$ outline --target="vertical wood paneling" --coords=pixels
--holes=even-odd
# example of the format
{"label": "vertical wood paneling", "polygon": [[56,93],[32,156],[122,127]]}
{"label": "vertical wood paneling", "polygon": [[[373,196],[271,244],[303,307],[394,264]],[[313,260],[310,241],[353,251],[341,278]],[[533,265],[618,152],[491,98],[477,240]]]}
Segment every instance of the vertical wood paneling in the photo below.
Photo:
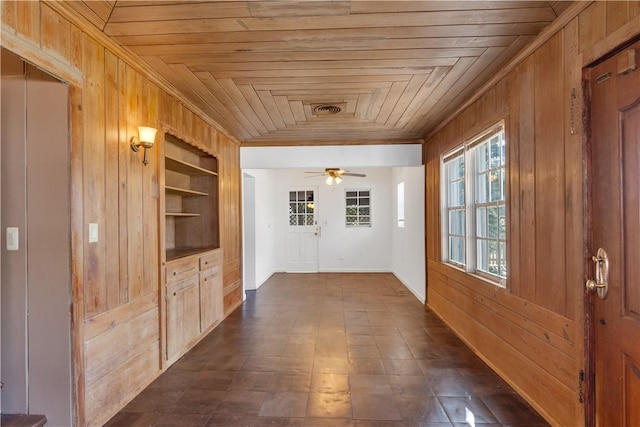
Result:
{"label": "vertical wood paneling", "polygon": [[518,114],[517,120],[519,124],[519,135],[513,135],[511,141],[517,142],[519,153],[519,162],[511,165],[513,173],[519,176],[520,191],[517,195],[520,199],[520,221],[518,233],[520,237],[519,258],[513,261],[520,263],[520,276],[521,280],[517,283],[510,283],[515,294],[530,301],[534,301],[536,277],[536,243],[532,232],[535,226],[535,166],[536,162],[535,155],[534,98],[534,60],[530,57],[518,68],[519,76],[519,110],[512,111],[512,115]]}
{"label": "vertical wood paneling", "polygon": [[621,26],[628,21],[629,13],[629,3],[622,1],[609,1],[605,3],[605,30],[607,35],[618,29]]}
{"label": "vertical wood paneling", "polygon": [[606,20],[605,22],[607,2],[594,2],[589,8],[579,15],[580,37],[580,45],[582,50],[587,46],[592,46],[605,37],[606,31]]}
{"label": "vertical wood paneling", "polygon": [[127,98],[127,90],[128,66],[123,62],[119,60],[118,67],[118,104],[119,108],[118,135],[118,202],[119,240],[118,244],[119,262],[119,282],[118,286],[119,300],[119,304],[124,304],[129,301],[129,276],[128,213],[127,203],[129,190],[127,183],[129,182],[129,159],[131,155],[131,150],[128,143],[129,139],[128,124],[128,120],[129,112]]}
{"label": "vertical wood paneling", "polygon": [[70,23],[65,19],[46,6],[42,6],[41,10],[42,30],[42,47],[46,50],[51,51],[66,58],[70,59],[72,50],[71,29]]}
{"label": "vertical wood paneling", "polygon": [[[84,37],[82,31],[76,27],[70,25],[70,41],[69,64],[70,66],[78,69],[82,68],[83,54]],[[44,4],[42,8],[44,12],[44,10],[48,8]],[[43,37],[48,36],[43,30]]]}
{"label": "vertical wood paneling", "polygon": [[[441,233],[439,213],[440,209],[439,162],[430,161],[426,163],[426,212],[426,229],[428,229],[426,245],[426,254],[428,259],[441,260],[440,247],[441,247],[440,240]],[[427,145],[425,149],[429,158],[438,158],[436,147],[432,145]]]}
{"label": "vertical wood paneling", "polygon": [[16,9],[18,1],[4,1],[0,3],[2,20],[3,24],[7,25],[10,28],[17,28],[17,13]]}
{"label": "vertical wood paneling", "polygon": [[119,126],[118,59],[111,53],[107,51],[105,55],[105,114],[106,136],[105,167],[105,221],[104,238],[106,242],[106,286],[107,309],[112,309],[120,305],[120,262],[119,239],[120,234],[119,213],[119,190],[120,186],[119,173]]}
{"label": "vertical wood paneling", "polygon": [[83,184],[84,222],[86,227],[91,223],[98,223],[99,234],[103,234],[96,243],[89,243],[85,240],[84,262],[86,267],[84,280],[85,286],[85,316],[89,317],[107,310],[107,299],[105,281],[106,266],[105,259],[106,240],[104,235],[105,227],[105,190],[104,186],[105,156],[105,117],[104,48],[90,38],[84,37],[83,68],[85,75],[82,106],[84,118],[91,116],[91,120],[83,120],[84,133]]}
{"label": "vertical wood paneling", "polygon": [[[432,207],[426,209],[427,253],[431,260],[428,266],[428,304],[481,355],[555,425],[581,425],[584,418],[583,407],[578,402],[577,374],[584,367],[582,290],[584,233],[582,101],[581,82],[582,53],[600,49],[605,36],[635,19],[637,2],[613,4],[596,2],[571,21],[514,69],[507,78],[508,114],[510,256],[509,291],[488,288],[483,283],[443,264],[434,255],[439,252],[439,221],[433,221],[438,211]],[[426,200],[433,205],[439,205],[439,184],[429,183],[430,179],[440,182],[433,172],[439,170],[439,156],[466,138],[473,128],[481,125],[493,111],[501,109],[498,83],[428,141],[426,149]],[[524,330],[510,336],[511,322]],[[528,350],[517,342],[528,342],[540,348]],[[559,350],[564,355],[544,358],[541,353],[554,354]],[[606,40],[606,45],[615,46],[616,41]]]}
{"label": "vertical wood paneling", "polygon": [[[157,267],[160,261],[159,254],[160,247],[159,236],[159,218],[165,211],[160,209],[159,202],[160,197],[159,193],[158,174],[159,167],[158,156],[160,150],[155,147],[148,152],[149,164],[142,167],[143,201],[142,211],[144,229],[143,240],[144,244],[143,251],[144,283],[141,295],[146,295],[158,291],[159,277],[159,271]],[[158,106],[158,88],[146,79],[143,82],[142,96],[144,100],[140,125],[152,126],[157,128]],[[160,135],[156,135],[157,142]]]}
{"label": "vertical wood paneling", "polygon": [[[136,154],[129,149],[128,156],[128,180],[125,184],[128,190],[127,211],[128,272],[129,282],[129,291],[128,300],[132,300],[142,295],[143,291],[144,269],[143,263],[144,257],[144,248],[143,235],[144,231],[143,212],[143,177],[142,150]],[[141,120],[142,84],[142,76],[130,67],[127,67],[127,91],[128,115],[127,119],[128,125],[128,140],[137,133],[137,127]]]}
{"label": "vertical wood paneling", "polygon": [[[581,122],[582,78],[579,50],[579,29],[577,20],[573,20],[564,28],[564,61],[565,65],[564,94],[564,101],[565,121],[564,125],[565,161],[565,220],[566,242],[565,268],[566,298],[568,302],[566,309],[566,317],[573,319],[579,319],[583,311],[582,307],[583,293],[582,282],[584,270],[583,260],[571,253],[582,246],[585,226],[584,222],[583,172],[583,164],[584,152],[582,142]],[[584,322],[577,322],[581,330]],[[578,362],[582,362],[583,357],[578,357]]]}
{"label": "vertical wood paneling", "polygon": [[18,33],[32,40],[39,40],[40,38],[41,27],[40,22],[40,6],[38,2],[26,1],[28,2],[18,2],[16,10],[17,20],[17,29]]}
{"label": "vertical wood paneling", "polygon": [[[155,148],[149,153],[150,165],[142,166],[142,153],[133,153],[129,146],[130,137],[137,134],[137,125],[159,126],[165,123],[217,154],[220,164],[221,212],[220,225],[223,234],[220,243],[224,250],[228,293],[225,297],[225,313],[241,302],[240,269],[240,187],[239,148],[236,142],[221,136],[214,128],[175,99],[162,91],[120,58],[44,3],[1,1],[3,27],[14,30],[32,50],[36,45],[48,55],[62,59],[55,65],[66,64],[82,71],[82,87],[70,87],[70,126],[72,194],[71,222],[73,299],[72,312],[75,425],[101,425],[156,377],[162,368],[160,360],[162,305],[157,298],[160,282],[159,226],[160,222],[159,150]],[[87,243],[89,222],[99,223],[99,239],[98,243]]]}
{"label": "vertical wood paneling", "polygon": [[[507,256],[508,286],[514,295],[522,295],[521,287],[522,279],[520,259],[521,243],[520,225],[521,217],[520,179],[521,175],[518,171],[521,144],[511,144],[510,141],[520,139],[520,121],[514,117],[515,114],[510,116],[506,130],[507,140],[507,171],[508,177],[507,181],[508,207],[508,223],[507,232],[508,252]],[[520,111],[519,69],[515,69],[508,77],[508,103],[511,112]]]}
{"label": "vertical wood paneling", "polygon": [[[74,290],[74,346],[78,425],[85,424],[84,400],[87,396],[87,423],[104,421],[158,373],[159,344],[154,343],[153,334],[133,333],[149,337],[151,344],[143,349],[105,347],[115,357],[134,353],[129,363],[100,371],[101,380],[85,384],[83,318],[94,319],[97,314],[117,323],[123,320],[118,309],[157,289],[158,259],[153,260],[154,236],[158,226],[157,202],[158,182],[158,150],[150,152],[151,164],[143,167],[140,154],[132,153],[127,142],[144,119],[163,122],[191,138],[205,140],[220,161],[221,240],[227,279],[226,312],[240,297],[240,248],[240,183],[239,150],[235,142],[220,134],[175,99],[157,91],[147,80],[118,59],[114,77],[114,58],[102,46],[43,4],[40,30],[34,28],[34,6],[2,1],[3,25],[16,29],[20,36],[80,68],[85,80],[82,87],[71,87],[72,231]],[[580,308],[573,299],[578,292],[567,288],[578,283],[571,280],[581,266],[580,227],[575,218],[582,218],[578,194],[581,190],[581,134],[567,136],[567,92],[578,80],[579,57],[574,53],[577,44],[583,52],[623,23],[604,1],[590,6],[557,40],[542,48],[562,58],[531,58],[520,64],[510,89],[509,119],[511,172],[510,183],[521,188],[515,196],[519,207],[518,224],[511,224],[510,229],[519,231],[519,251],[512,261],[520,267],[520,279],[512,275],[512,298],[522,303],[512,305],[510,318],[513,323],[521,315],[521,326],[535,318],[535,329],[547,330],[575,345],[573,358],[581,357]],[[475,128],[494,119],[503,106],[504,88],[496,87],[431,140],[427,148],[427,256],[437,263],[440,257],[439,202],[439,154]],[[500,370],[500,348],[508,341],[486,325],[475,324],[463,315],[445,285],[439,287],[435,303],[442,308],[441,315],[453,323],[458,314],[471,329],[480,354],[487,342],[495,343],[491,358]],[[548,254],[539,247],[539,227],[546,222],[537,198],[544,198],[552,214],[551,227],[561,229],[566,237],[561,244],[566,266],[561,278],[545,281]],[[554,372],[547,372],[526,354],[510,352],[511,364],[522,372],[535,372],[530,380],[522,380],[521,391],[530,396],[539,396],[553,384]],[[560,423],[572,423],[579,411],[574,389],[559,392],[558,403],[549,404],[548,417]],[[539,307],[544,289],[559,292],[566,303],[544,302],[551,305],[547,316],[555,323],[549,326],[533,314],[532,306]],[[96,244],[86,243],[88,222],[99,222],[101,240]],[[117,192],[118,242],[108,236],[115,225],[109,220]],[[495,295],[478,293],[475,304],[491,299],[491,305],[509,293],[498,290]],[[118,274],[119,297],[116,303],[111,288],[115,270]],[[117,130],[117,173],[111,145],[115,126]],[[627,20],[638,15],[637,2],[628,3]],[[551,160],[552,173],[546,177],[540,159]],[[482,310],[488,320],[506,309]],[[120,267],[110,262],[117,244]],[[429,277],[447,276],[448,272],[429,270]],[[115,123],[112,108],[117,98],[118,115]],[[117,85],[117,97],[110,93],[112,84]],[[547,119],[561,124],[546,127]],[[143,315],[140,308],[130,319]],[[566,330],[559,326],[564,320],[569,326]],[[496,334],[489,340],[481,339],[487,334]],[[121,399],[108,399],[115,395],[127,395]],[[501,371],[508,378],[513,372]],[[510,206],[515,214],[514,199]]]}
{"label": "vertical wood paneling", "polygon": [[540,305],[562,315],[566,315],[565,263],[565,252],[564,191],[565,187],[564,174],[564,103],[557,100],[564,98],[563,54],[562,33],[558,33],[546,43],[534,54],[535,66],[535,160],[535,229],[536,277],[535,302]]}

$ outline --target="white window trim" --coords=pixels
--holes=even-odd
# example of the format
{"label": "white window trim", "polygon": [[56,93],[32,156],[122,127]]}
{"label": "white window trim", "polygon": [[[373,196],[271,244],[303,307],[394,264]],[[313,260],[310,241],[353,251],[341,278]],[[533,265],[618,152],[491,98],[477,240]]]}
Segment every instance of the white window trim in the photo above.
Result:
{"label": "white window trim", "polygon": [[397,222],[397,228],[405,228],[405,182],[403,181],[397,184],[397,216],[398,214]]}
{"label": "white window trim", "polygon": [[[440,167],[441,185],[441,195],[440,199],[441,207],[441,255],[443,262],[498,286],[507,288],[507,278],[476,269],[477,252],[476,227],[476,192],[475,185],[476,163],[471,149],[485,141],[488,136],[501,131],[505,133],[505,144],[507,143],[505,125],[504,121],[501,121],[467,140],[441,156]],[[465,261],[466,265],[449,259],[449,209],[448,202],[449,198],[448,185],[450,181],[446,172],[445,163],[458,156],[462,153],[464,157],[465,173],[464,171],[465,203]],[[505,215],[508,219],[508,194],[505,194]],[[508,171],[509,164],[505,159],[505,172]]]}
{"label": "white window trim", "polygon": [[[372,213],[373,209],[372,196],[372,190],[369,188],[345,188],[344,193],[343,202],[344,200],[344,207],[343,211],[344,217],[344,224],[346,228],[372,228]],[[347,224],[347,215],[346,211],[347,207],[346,203],[347,197],[348,192],[360,192],[364,191],[369,191],[369,224],[362,224],[358,222],[357,224]],[[358,194],[358,201],[360,200],[360,196]],[[361,207],[358,203],[357,208]],[[358,213],[357,218],[361,217]]]}

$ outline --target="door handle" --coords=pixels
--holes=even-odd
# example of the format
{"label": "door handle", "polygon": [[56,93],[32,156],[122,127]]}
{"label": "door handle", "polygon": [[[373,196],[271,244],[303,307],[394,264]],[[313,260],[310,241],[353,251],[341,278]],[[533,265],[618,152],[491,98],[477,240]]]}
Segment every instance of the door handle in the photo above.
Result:
{"label": "door handle", "polygon": [[321,227],[316,227],[314,234],[316,236],[320,236],[321,234]]}
{"label": "door handle", "polygon": [[600,299],[605,299],[608,292],[609,260],[606,252],[603,248],[599,248],[596,255],[592,257],[592,259],[595,265],[595,279],[589,279],[586,283],[586,288],[591,292],[595,291]]}

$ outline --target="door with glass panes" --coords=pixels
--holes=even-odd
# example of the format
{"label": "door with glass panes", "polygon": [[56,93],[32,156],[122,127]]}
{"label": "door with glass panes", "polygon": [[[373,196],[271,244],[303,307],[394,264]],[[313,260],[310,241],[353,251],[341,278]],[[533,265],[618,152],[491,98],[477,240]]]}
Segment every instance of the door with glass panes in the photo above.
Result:
{"label": "door with glass panes", "polygon": [[287,253],[285,270],[288,272],[318,272],[318,250],[319,228],[317,224],[317,210],[318,212],[317,200],[318,188],[317,187],[293,188],[288,191],[288,225],[286,235],[286,249]]}

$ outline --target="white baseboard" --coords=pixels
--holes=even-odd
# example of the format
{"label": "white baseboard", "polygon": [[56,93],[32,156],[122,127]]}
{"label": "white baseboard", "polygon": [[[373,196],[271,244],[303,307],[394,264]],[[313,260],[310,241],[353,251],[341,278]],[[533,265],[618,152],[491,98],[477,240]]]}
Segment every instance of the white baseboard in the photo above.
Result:
{"label": "white baseboard", "polygon": [[426,299],[422,296],[417,293],[402,277],[395,272],[393,272],[394,276],[415,296],[424,306]]}

